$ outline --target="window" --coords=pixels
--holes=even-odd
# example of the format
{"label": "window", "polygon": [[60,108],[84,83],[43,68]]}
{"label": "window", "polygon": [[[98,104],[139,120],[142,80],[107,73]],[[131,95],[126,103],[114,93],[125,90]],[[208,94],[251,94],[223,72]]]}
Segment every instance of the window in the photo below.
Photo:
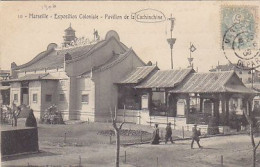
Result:
{"label": "window", "polygon": [[59,101],[65,101],[65,94],[59,94]]}
{"label": "window", "polygon": [[251,71],[248,71],[248,74],[251,74]]}
{"label": "window", "polygon": [[51,102],[52,100],[52,95],[46,95],[45,100],[47,102]]}
{"label": "window", "polygon": [[89,95],[87,94],[82,94],[81,102],[84,103],[88,103],[89,101]]}
{"label": "window", "polygon": [[35,103],[37,103],[37,94],[33,94],[33,100],[31,100]]}
{"label": "window", "polygon": [[18,94],[14,94],[14,100],[13,98],[14,102],[18,102]]}

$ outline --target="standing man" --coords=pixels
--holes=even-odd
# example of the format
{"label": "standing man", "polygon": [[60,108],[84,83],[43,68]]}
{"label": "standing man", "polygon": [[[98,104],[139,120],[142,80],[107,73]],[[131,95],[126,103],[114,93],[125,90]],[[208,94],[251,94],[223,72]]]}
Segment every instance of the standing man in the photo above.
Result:
{"label": "standing man", "polygon": [[199,136],[201,135],[199,130],[197,130],[197,126],[196,123],[192,129],[192,136],[191,149],[193,149],[193,147],[194,139],[196,141],[199,147],[199,148],[203,148],[202,147],[199,142],[200,140]]}
{"label": "standing man", "polygon": [[172,133],[171,122],[169,122],[166,127],[166,131],[165,140],[165,144],[167,144],[168,140],[169,138],[172,144],[173,143],[174,143],[172,139]]}

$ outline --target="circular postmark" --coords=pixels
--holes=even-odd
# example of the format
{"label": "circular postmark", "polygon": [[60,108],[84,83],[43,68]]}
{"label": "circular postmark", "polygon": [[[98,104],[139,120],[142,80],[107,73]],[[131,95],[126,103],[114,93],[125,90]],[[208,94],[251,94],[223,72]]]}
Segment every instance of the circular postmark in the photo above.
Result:
{"label": "circular postmark", "polygon": [[243,24],[237,23],[235,23],[228,29],[227,30],[224,34],[222,42],[222,48],[225,56],[230,63],[236,65],[236,67],[243,69],[251,69],[260,67],[260,58],[259,41],[256,34],[252,32],[249,31],[248,26]]}

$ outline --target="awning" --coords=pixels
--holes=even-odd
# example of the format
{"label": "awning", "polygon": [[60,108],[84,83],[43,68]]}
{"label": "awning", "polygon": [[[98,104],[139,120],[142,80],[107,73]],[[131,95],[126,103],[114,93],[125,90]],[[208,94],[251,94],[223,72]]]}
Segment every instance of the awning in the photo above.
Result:
{"label": "awning", "polygon": [[116,83],[118,84],[137,84],[144,80],[149,74],[155,70],[158,70],[158,67],[156,66],[145,66],[141,67],[138,67],[136,68],[124,78],[120,81]]}
{"label": "awning", "polygon": [[191,73],[195,71],[192,69],[183,69],[179,70],[158,70],[141,83],[140,85],[136,86],[136,88],[172,88],[176,86],[177,84],[182,82],[190,73]]}
{"label": "awning", "polygon": [[231,71],[227,72],[221,72],[201,73],[195,73],[190,75],[185,81],[185,82],[172,90],[169,92],[178,93],[222,93],[226,92],[235,93],[247,93],[252,94],[256,93],[256,92],[246,87],[237,76],[235,72]]}

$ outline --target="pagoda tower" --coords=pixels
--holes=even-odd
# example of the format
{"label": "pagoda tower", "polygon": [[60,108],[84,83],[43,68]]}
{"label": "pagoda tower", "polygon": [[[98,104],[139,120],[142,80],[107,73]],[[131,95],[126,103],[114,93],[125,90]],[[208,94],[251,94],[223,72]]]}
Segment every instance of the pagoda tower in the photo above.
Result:
{"label": "pagoda tower", "polygon": [[70,43],[76,39],[75,32],[75,30],[71,27],[71,23],[70,26],[66,29],[65,30],[65,35],[63,37],[64,40],[63,45],[65,47],[69,45],[70,45]]}

